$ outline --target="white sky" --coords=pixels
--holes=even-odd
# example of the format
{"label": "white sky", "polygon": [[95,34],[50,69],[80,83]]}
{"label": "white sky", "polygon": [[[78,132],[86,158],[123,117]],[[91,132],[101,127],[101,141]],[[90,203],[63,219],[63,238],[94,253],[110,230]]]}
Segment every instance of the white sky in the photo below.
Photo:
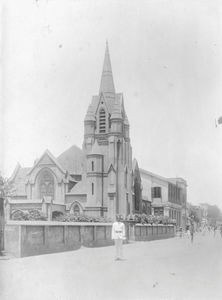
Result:
{"label": "white sky", "polygon": [[222,115],[222,1],[208,1],[174,0],[132,1],[58,0],[7,0],[2,8],[2,44],[3,72],[2,76],[3,100],[2,118],[4,126],[1,141],[3,157],[1,164],[2,173],[9,177],[18,161],[23,166],[32,166],[33,162],[47,148],[56,156],[74,144],[81,147],[83,139],[83,121],[92,96],[98,94],[105,49],[105,42],[108,38],[116,92],[124,92],[125,106],[130,124],[133,155],[138,161],[140,167],[166,177],[180,176],[188,181],[188,201],[193,203],[206,202],[219,205],[222,209],[222,126],[215,128],[214,120]]}

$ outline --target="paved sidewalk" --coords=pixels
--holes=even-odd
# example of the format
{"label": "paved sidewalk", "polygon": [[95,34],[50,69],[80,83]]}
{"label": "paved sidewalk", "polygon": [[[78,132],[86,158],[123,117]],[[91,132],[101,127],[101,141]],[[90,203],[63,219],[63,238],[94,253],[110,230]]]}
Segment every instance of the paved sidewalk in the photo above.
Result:
{"label": "paved sidewalk", "polygon": [[136,242],[124,246],[125,261],[114,261],[114,247],[92,248],[82,248],[76,251],[7,260],[0,260],[0,300],[7,300],[76,300],[125,299],[129,300],[146,299],[222,299],[222,239],[219,235],[215,237],[196,235],[193,244],[186,238],[178,238],[148,242]]}

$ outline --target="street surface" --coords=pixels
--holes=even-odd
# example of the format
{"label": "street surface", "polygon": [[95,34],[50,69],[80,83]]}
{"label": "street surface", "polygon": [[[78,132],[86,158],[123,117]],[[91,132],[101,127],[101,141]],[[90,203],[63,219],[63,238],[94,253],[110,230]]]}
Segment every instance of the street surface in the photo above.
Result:
{"label": "street surface", "polygon": [[222,299],[222,239],[218,232],[215,238],[212,233],[203,236],[199,233],[195,235],[193,245],[187,237],[170,239],[148,242],[135,242],[123,246],[125,260],[119,261],[114,261],[114,246],[98,248],[82,248],[76,251],[30,257],[15,259],[0,259],[0,300],[76,300],[125,299],[129,300],[146,299],[211,299]]}

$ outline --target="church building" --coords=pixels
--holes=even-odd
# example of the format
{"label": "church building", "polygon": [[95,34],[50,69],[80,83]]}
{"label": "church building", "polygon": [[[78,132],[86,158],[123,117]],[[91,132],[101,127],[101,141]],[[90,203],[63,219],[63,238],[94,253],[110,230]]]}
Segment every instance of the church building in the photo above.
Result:
{"label": "church building", "polygon": [[132,148],[130,143],[129,122],[125,111],[123,93],[116,93],[114,83],[109,53],[108,44],[106,44],[106,48],[100,86],[98,95],[93,96],[88,108],[84,121],[84,137],[82,150],[75,146],[73,146],[56,158],[47,149],[43,154],[35,163],[31,168],[22,168],[19,164],[16,168],[11,178],[15,188],[12,200],[16,200],[17,206],[22,203],[23,209],[28,202],[33,203],[44,198],[50,200],[56,207],[60,206],[67,211],[74,212],[84,212],[89,215],[96,216],[105,216],[113,219],[116,214],[126,215],[133,212],[133,183],[132,160]]}
{"label": "church building", "polygon": [[162,215],[174,218],[180,227],[183,217],[182,213],[186,200],[186,182],[182,179],[167,179],[139,168],[137,161],[132,159],[132,149],[130,139],[130,128],[124,105],[124,98],[122,93],[117,93],[115,89],[109,53],[108,44],[106,44],[105,55],[99,91],[97,95],[93,96],[87,110],[84,121],[84,135],[82,149],[74,145],[57,157],[56,157],[47,149],[31,168],[22,168],[19,164],[10,179],[14,186],[14,192],[10,199],[11,213],[19,208],[25,210],[35,207],[43,211],[47,211],[47,206],[50,207],[50,216],[56,211],[68,212],[77,214],[82,213],[91,216],[103,216],[114,220],[116,213],[125,216],[135,213],[141,213]]}

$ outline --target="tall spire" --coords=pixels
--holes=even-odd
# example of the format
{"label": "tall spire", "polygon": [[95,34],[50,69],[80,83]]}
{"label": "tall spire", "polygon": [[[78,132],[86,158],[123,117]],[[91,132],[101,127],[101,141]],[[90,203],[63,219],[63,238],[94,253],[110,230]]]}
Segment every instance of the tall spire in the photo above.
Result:
{"label": "tall spire", "polygon": [[115,91],[113,78],[111,65],[110,58],[109,54],[108,41],[106,41],[106,48],[104,61],[102,74],[100,88],[99,93],[103,92],[104,93],[115,94]]}

